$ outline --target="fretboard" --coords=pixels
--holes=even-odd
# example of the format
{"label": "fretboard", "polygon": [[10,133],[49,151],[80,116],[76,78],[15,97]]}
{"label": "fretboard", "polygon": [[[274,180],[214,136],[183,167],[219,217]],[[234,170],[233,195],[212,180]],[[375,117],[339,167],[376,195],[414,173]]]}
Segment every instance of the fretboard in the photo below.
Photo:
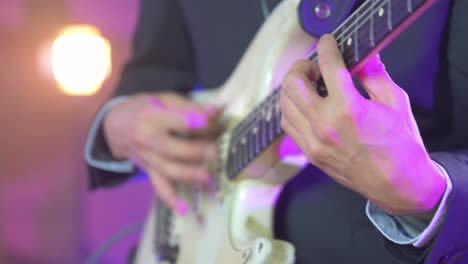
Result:
{"label": "fretboard", "polygon": [[[346,65],[351,72],[361,62],[374,52],[379,52],[384,46],[407,26],[412,19],[414,19],[434,1],[422,0],[367,0],[346,19],[333,33],[337,41]],[[227,174],[229,179],[233,179],[237,175],[277,138],[283,134],[280,124],[281,114],[279,107],[280,89],[276,89],[243,120],[232,131],[227,162]],[[317,54],[315,50],[307,59],[317,61]]]}

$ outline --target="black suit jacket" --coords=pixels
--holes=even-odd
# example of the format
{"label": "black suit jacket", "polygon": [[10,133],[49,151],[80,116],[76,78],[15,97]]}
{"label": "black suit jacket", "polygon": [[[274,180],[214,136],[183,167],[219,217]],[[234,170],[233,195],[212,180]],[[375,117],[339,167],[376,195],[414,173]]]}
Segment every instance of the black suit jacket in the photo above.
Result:
{"label": "black suit jacket", "polygon": [[[320,174],[316,168],[310,167],[287,184],[276,211],[276,236],[292,241],[296,245],[298,263],[468,263],[468,233],[464,227],[468,220],[468,18],[468,0],[440,0],[437,4],[381,53],[382,58],[395,81],[406,90],[411,99],[413,110],[425,142],[433,159],[440,163],[448,172],[453,182],[454,189],[449,201],[445,220],[438,235],[428,247],[419,249],[409,246],[396,245],[384,239],[371,225],[364,213],[365,198],[331,181],[325,176],[310,177],[311,173]],[[221,1],[212,0],[141,0],[140,16],[135,34],[133,55],[124,68],[116,96],[141,92],[169,90],[186,93],[197,83],[209,87],[221,84],[229,75],[263,20],[259,2],[251,0]],[[90,188],[116,185],[128,179],[132,174],[116,174],[90,167]],[[101,134],[93,149],[93,156],[98,159],[112,159]],[[271,8],[280,1],[269,1]]]}

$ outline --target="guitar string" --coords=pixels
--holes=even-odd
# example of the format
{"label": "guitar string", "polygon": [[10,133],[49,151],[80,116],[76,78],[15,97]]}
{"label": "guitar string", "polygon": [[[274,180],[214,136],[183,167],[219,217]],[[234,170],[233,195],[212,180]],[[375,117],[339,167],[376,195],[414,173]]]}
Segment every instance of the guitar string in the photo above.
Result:
{"label": "guitar string", "polygon": [[[373,0],[370,0],[372,1],[367,1],[360,6],[350,17],[345,20],[339,28],[336,29],[334,33],[344,27],[346,23],[348,23],[350,19],[351,19],[356,16],[363,16],[367,14],[367,11],[373,11],[370,9],[366,9],[364,13],[360,14],[359,15],[359,11],[366,7],[369,3],[373,4],[377,1]],[[345,30],[351,29],[352,25],[353,27],[356,21],[354,21],[353,24],[346,26],[346,28],[342,31],[344,32],[340,32],[341,34],[336,37],[337,39],[343,36],[343,35],[348,32]],[[263,10],[268,7],[266,0],[260,0],[261,5]],[[382,0],[383,3],[382,6],[386,0]],[[340,45],[343,44],[342,42]],[[310,54],[309,56],[306,57],[310,57]],[[237,130],[240,129],[239,127]],[[346,40],[348,38],[347,36]]]}
{"label": "guitar string", "polygon": [[[255,117],[253,116],[259,116],[255,113],[260,110],[264,110],[260,106],[268,104],[270,100],[270,96],[274,98],[274,93],[279,89],[275,89],[270,95],[253,110],[252,113],[245,122],[242,122],[241,126],[234,130],[233,139],[245,136],[245,133],[248,132],[254,127],[251,122]],[[372,17],[368,15],[365,19],[358,22],[358,27],[362,25],[368,21]],[[347,38],[342,39],[339,43],[340,46],[344,44],[351,36],[350,34]],[[316,59],[316,51],[307,57],[312,59],[312,60]],[[376,23],[375,26],[380,26],[388,21],[382,20]],[[356,54],[352,54],[346,57],[345,56],[345,61],[349,61]],[[388,0],[383,0],[379,5],[381,7],[387,3],[388,3]],[[361,48],[368,44],[358,44],[358,47]],[[373,15],[375,15],[380,9],[373,10]],[[351,33],[354,34],[356,33],[356,30]],[[270,105],[266,107],[271,107]],[[275,103],[277,102],[272,102]]]}
{"label": "guitar string", "polygon": [[[238,141],[240,136],[246,137],[245,136],[246,133],[252,131],[252,127],[259,126],[258,121],[263,117],[255,113],[260,111],[272,113],[272,115],[276,115],[275,119],[277,119],[276,122],[280,122],[280,116],[278,121],[278,113],[275,108],[278,103],[279,95],[279,89],[275,89],[266,99],[260,106],[265,105],[262,107],[258,107],[261,109],[255,109],[253,112],[253,117],[249,117],[246,124],[238,136],[232,137],[231,143],[235,142],[233,143],[237,144],[233,147],[238,147],[239,141]],[[258,153],[265,149],[265,146],[269,145],[278,135],[278,134],[283,132],[281,128],[278,129],[281,131],[275,132],[278,128],[278,123],[269,124],[267,124],[269,132],[262,131],[265,137],[268,132],[272,138],[273,139],[268,139],[269,142],[263,146],[257,148],[257,145],[249,146],[243,149],[242,148],[243,152],[238,156],[237,161],[239,164],[235,165],[234,170],[237,171],[239,167],[244,168],[246,163],[250,162],[251,160],[250,156]],[[402,7],[406,6],[397,5],[396,8],[398,9],[393,8],[392,11],[401,11]],[[377,28],[387,21],[383,19],[376,24]],[[314,58],[311,58],[312,60],[316,58],[316,53],[313,53]],[[366,33],[370,33],[368,27],[365,31]],[[400,22],[406,18],[400,18]],[[361,23],[366,23],[368,19],[367,19]],[[382,36],[382,40],[386,37]],[[352,53],[349,57],[353,57]],[[231,147],[234,145],[232,144],[229,146]],[[261,151],[257,151],[258,148]]]}
{"label": "guitar string", "polygon": [[[357,23],[357,27],[359,27],[359,21],[359,17],[365,15],[368,10],[371,10],[366,8],[366,12],[360,15],[359,11],[366,7],[366,4],[374,4],[378,1],[371,0],[373,1],[367,1],[360,6],[347,20],[343,22],[342,26],[338,27],[334,33],[340,30],[344,29],[336,38],[338,39],[342,37]],[[266,0],[260,0],[261,7],[263,16],[265,20],[268,18],[270,12]],[[266,104],[277,104],[278,97],[279,93],[277,88],[275,90],[265,103]],[[253,127],[250,125],[243,129],[242,128],[241,135],[249,131]],[[356,15],[358,19],[350,25],[346,25],[348,21],[355,17]],[[342,45],[352,34],[356,34],[354,30],[350,35],[341,41],[339,45]],[[381,6],[378,8],[382,8],[383,6],[389,0],[382,0]],[[257,115],[253,114],[250,121],[255,120]],[[269,111],[271,111],[272,106],[267,105]],[[307,56],[307,58],[312,58],[314,54]],[[364,23],[371,18],[367,17]],[[375,10],[372,15],[373,15],[378,11]],[[239,137],[239,133],[238,135],[235,137]],[[231,242],[232,245],[232,241]]]}
{"label": "guitar string", "polygon": [[[358,15],[361,16],[367,15],[368,12],[373,11],[373,14],[374,16],[377,11],[377,10],[366,9],[366,12]],[[351,29],[357,22],[359,27],[359,20],[355,21],[350,25],[344,30],[348,30]],[[352,35],[348,35],[347,37],[342,40],[343,41],[338,44],[340,45],[344,44],[344,42]],[[338,39],[343,37],[344,33],[346,33],[346,31],[342,32],[340,32],[341,34],[336,37]],[[379,4],[377,4],[381,6],[379,8],[383,7],[383,6],[387,0],[381,0],[383,1]],[[335,32],[341,30],[339,29],[343,28],[345,21]],[[377,2],[375,1],[368,1],[363,4],[364,5],[370,3],[370,2],[375,3]],[[369,18],[370,20],[370,16],[369,16],[365,18],[364,22],[366,22]],[[359,13],[356,13],[356,12],[350,17],[355,16]],[[354,31],[350,34],[354,34],[356,32]],[[306,56],[308,57],[308,58],[312,56],[310,55]],[[239,130],[240,128],[236,129],[234,130]],[[315,51],[311,53],[315,53]]]}

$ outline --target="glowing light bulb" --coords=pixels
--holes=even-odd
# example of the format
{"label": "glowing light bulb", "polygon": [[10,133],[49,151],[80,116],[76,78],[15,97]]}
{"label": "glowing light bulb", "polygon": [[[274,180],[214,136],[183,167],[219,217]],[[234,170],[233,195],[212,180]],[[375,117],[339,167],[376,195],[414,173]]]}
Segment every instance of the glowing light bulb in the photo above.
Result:
{"label": "glowing light bulb", "polygon": [[56,38],[52,45],[51,52],[51,58],[52,72],[55,79],[64,93],[71,95],[91,95],[97,92],[101,87],[103,83],[109,75],[111,70],[111,50],[109,42],[100,34],[99,30],[92,26],[84,25],[69,26]]}

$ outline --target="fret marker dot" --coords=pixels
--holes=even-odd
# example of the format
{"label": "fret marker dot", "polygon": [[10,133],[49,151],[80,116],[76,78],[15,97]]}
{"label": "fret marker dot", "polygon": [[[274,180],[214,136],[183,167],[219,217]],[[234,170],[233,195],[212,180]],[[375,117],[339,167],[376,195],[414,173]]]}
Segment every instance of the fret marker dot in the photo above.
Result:
{"label": "fret marker dot", "polygon": [[378,12],[378,14],[381,18],[383,16],[385,12],[384,8],[380,8]]}
{"label": "fret marker dot", "polygon": [[258,127],[254,127],[252,130],[253,135],[254,134],[257,134],[258,132]]}
{"label": "fret marker dot", "polygon": [[348,38],[347,43],[348,46],[351,46],[353,41],[353,39],[352,38]]}
{"label": "fret marker dot", "polygon": [[271,109],[266,113],[266,114],[265,118],[268,123],[270,121],[272,116]]}
{"label": "fret marker dot", "polygon": [[245,137],[241,139],[241,144],[245,145],[246,143],[246,138]]}

